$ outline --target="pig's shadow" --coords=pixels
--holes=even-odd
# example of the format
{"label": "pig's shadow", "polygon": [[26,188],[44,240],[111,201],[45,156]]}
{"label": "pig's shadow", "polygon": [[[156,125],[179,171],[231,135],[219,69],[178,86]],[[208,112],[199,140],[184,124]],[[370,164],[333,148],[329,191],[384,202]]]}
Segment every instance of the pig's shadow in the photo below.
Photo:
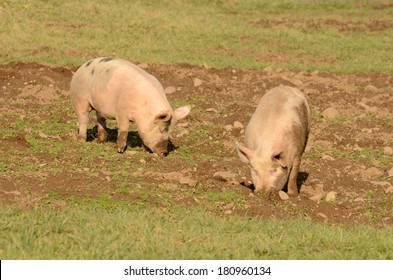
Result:
{"label": "pig's shadow", "polygon": [[[297,182],[297,187],[299,192],[302,186],[306,181],[309,175],[308,173],[304,172],[300,172],[298,173]],[[242,182],[241,185],[248,188],[253,191],[255,191],[255,188],[254,184],[247,184],[244,182]],[[287,192],[287,184],[286,184],[283,189],[283,191]]]}
{"label": "pig's shadow", "polygon": [[[129,131],[127,138],[127,147],[132,148],[139,147],[143,147],[143,142],[139,135],[137,131]],[[87,142],[94,142],[97,137],[98,130],[97,126],[95,126],[91,129],[87,129]],[[118,129],[115,129],[107,128],[108,137],[107,138],[107,142],[109,142],[116,143],[117,141]],[[179,147],[175,146],[169,139],[168,146],[168,152],[171,152],[177,149]]]}

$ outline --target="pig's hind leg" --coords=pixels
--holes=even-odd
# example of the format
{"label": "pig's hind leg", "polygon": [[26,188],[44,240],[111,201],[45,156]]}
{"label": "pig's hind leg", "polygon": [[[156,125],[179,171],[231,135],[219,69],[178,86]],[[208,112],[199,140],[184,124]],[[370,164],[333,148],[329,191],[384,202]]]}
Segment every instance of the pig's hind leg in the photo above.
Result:
{"label": "pig's hind leg", "polygon": [[92,108],[88,101],[86,100],[72,99],[72,102],[74,107],[75,113],[76,111],[79,126],[78,135],[78,141],[82,142],[86,142],[87,138],[87,128],[89,120],[89,114],[92,109]]}
{"label": "pig's hind leg", "polygon": [[98,129],[97,142],[100,143],[104,142],[107,140],[108,132],[107,134],[106,120],[97,110],[96,114],[97,118],[97,125]]}

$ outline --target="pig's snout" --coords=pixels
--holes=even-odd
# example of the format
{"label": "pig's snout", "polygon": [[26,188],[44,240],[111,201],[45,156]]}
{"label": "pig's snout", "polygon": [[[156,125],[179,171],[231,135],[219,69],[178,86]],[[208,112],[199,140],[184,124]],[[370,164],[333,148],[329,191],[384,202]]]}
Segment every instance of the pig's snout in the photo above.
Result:
{"label": "pig's snout", "polygon": [[149,148],[147,145],[143,144],[144,149],[149,152],[155,153],[160,156],[167,156],[169,152],[168,151],[166,148]]}
{"label": "pig's snout", "polygon": [[161,150],[155,152],[160,156],[167,156],[168,154],[168,150],[164,149],[166,150]]}

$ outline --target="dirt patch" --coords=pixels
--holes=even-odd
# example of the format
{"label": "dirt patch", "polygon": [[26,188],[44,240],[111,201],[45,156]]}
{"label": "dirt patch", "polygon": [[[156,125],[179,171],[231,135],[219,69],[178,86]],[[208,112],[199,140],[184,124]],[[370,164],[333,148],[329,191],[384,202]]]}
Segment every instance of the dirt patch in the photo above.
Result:
{"label": "dirt patch", "polygon": [[[38,132],[18,129],[18,122],[31,121],[42,123],[57,123],[61,126],[75,123],[76,119],[67,96],[73,69],[51,65],[39,65],[32,63],[16,63],[0,66],[0,114],[2,118],[4,135],[0,136],[0,150],[4,156],[0,162],[0,200],[6,204],[31,205],[43,198],[55,195],[57,200],[51,200],[55,208],[65,207],[71,197],[96,197],[103,193],[110,193],[113,200],[124,200],[133,203],[148,202],[154,207],[164,207],[168,204],[181,204],[190,207],[204,207],[208,203],[207,212],[220,215],[238,214],[250,217],[262,217],[283,219],[303,217],[316,221],[347,225],[370,224],[378,226],[393,225],[393,170],[392,150],[393,128],[393,76],[385,73],[362,74],[354,75],[296,72],[267,68],[263,70],[209,69],[182,64],[176,65],[151,64],[147,65],[147,71],[158,77],[165,88],[171,87],[167,98],[173,103],[191,104],[193,108],[190,116],[179,124],[172,140],[173,145],[172,154],[166,158],[158,158],[142,150],[137,135],[130,132],[128,151],[121,155],[115,153],[116,130],[112,130],[109,142],[98,146],[102,150],[113,151],[110,158],[94,155],[89,158],[82,159],[66,149],[59,153],[49,151],[55,146],[71,141],[75,141],[76,127],[65,135],[52,135],[43,128]],[[310,139],[300,170],[299,180],[300,194],[287,200],[282,200],[278,194],[253,193],[249,188],[250,172],[240,161],[233,145],[234,141],[243,141],[244,129],[260,98],[268,90],[281,84],[297,87],[305,93],[312,109],[312,122]],[[41,110],[42,105],[58,107],[60,117],[55,118]],[[37,150],[34,145],[34,139],[48,142],[48,150]],[[337,117],[331,120],[324,115],[324,110],[333,107],[338,113]],[[119,162],[117,173],[105,165],[110,160]],[[129,184],[121,186],[116,176],[129,176]],[[140,165],[136,170],[129,170],[120,163],[128,162]],[[217,197],[205,197],[204,193],[216,193]],[[62,166],[62,172],[51,171],[58,166]],[[88,163],[88,168],[81,165],[82,161]],[[94,140],[94,131],[90,130],[90,136]],[[340,25],[338,23],[322,22],[326,24]],[[380,26],[391,26],[387,23]],[[24,172],[27,165],[30,169]]]}
{"label": "dirt patch", "polygon": [[379,32],[393,29],[393,20],[389,19],[378,20],[374,20],[370,22],[354,21],[341,21],[334,19],[319,19],[305,20],[301,21],[284,18],[280,19],[265,19],[253,21],[251,23],[252,25],[261,27],[266,28],[273,28],[282,27],[297,26],[301,27],[305,31],[309,31],[313,30],[316,31],[323,28],[329,28],[337,30],[344,33],[351,32]]}

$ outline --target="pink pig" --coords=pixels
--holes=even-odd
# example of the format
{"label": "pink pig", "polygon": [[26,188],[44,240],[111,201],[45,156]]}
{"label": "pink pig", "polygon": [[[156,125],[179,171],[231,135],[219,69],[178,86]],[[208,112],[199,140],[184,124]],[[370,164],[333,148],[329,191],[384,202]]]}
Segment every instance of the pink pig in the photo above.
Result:
{"label": "pink pig", "polygon": [[179,119],[186,117],[190,111],[190,106],[183,106],[173,111],[166,97],[163,87],[156,78],[130,62],[120,59],[104,57],[90,60],[81,66],[75,73],[71,82],[70,93],[72,104],[77,115],[79,126],[78,141],[86,141],[87,135],[88,115],[91,110],[96,110],[98,129],[97,142],[103,142],[107,140],[106,119],[116,119],[118,127],[117,150],[120,153],[124,152],[127,142],[127,137],[130,125],[130,121],[135,122],[141,139],[146,147],[159,155],[167,154],[168,141],[171,130]]}
{"label": "pink pig", "polygon": [[249,163],[251,170],[252,180],[256,191],[262,189],[274,191],[279,191],[287,184],[288,194],[293,195],[298,193],[297,182],[297,177],[302,155],[308,139],[310,119],[310,110],[306,99],[300,91],[294,88],[286,86],[279,86],[266,93],[261,99],[245,131],[245,139],[246,147],[236,143],[237,148],[240,159],[244,162]]}

